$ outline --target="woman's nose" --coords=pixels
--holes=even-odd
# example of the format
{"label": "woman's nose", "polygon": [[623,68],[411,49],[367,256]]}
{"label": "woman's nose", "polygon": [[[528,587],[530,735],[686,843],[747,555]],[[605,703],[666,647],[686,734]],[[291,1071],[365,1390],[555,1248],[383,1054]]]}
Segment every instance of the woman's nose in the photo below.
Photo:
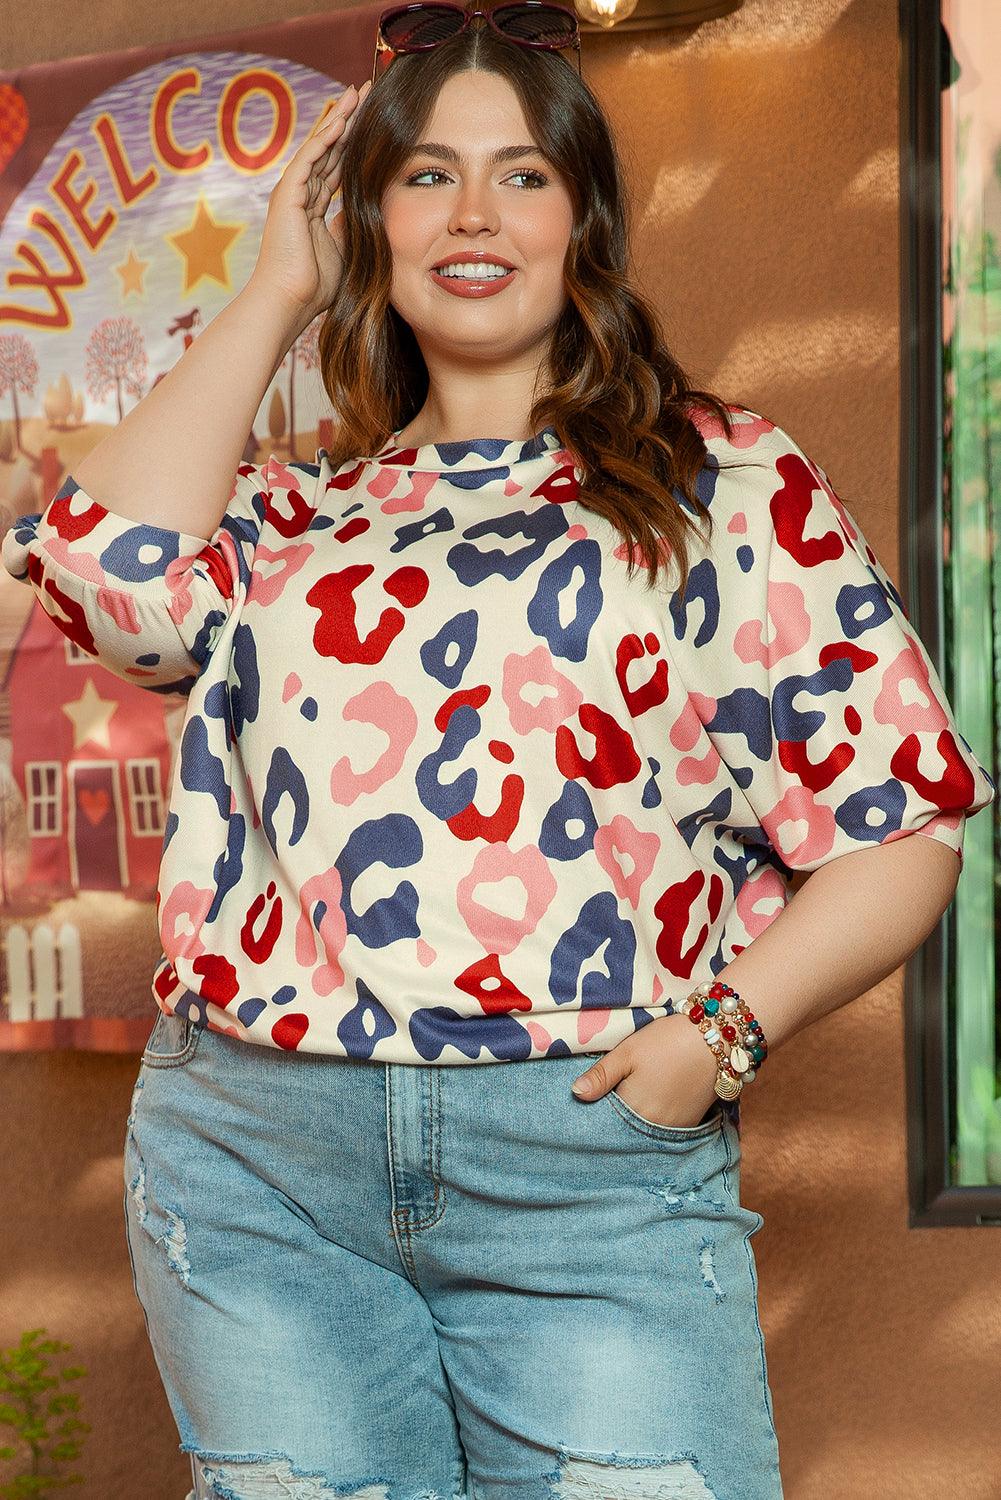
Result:
{"label": "woman's nose", "polygon": [[468,183],[461,190],[453,208],[449,228],[456,229],[498,229],[497,205],[488,189]]}

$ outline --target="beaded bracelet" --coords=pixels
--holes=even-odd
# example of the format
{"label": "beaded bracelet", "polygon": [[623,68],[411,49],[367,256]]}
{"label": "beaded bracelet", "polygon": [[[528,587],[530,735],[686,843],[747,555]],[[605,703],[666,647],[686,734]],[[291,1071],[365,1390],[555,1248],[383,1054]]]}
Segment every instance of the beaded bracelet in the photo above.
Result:
{"label": "beaded bracelet", "polygon": [[[721,1099],[732,1099],[739,1095],[745,1083],[754,1080],[757,1068],[767,1055],[768,1047],[760,1024],[737,992],[722,980],[704,982],[675,1007],[676,1012],[685,1014],[697,1025],[717,1059],[718,1069],[714,1089]],[[722,1024],[717,1025],[718,1013]]]}

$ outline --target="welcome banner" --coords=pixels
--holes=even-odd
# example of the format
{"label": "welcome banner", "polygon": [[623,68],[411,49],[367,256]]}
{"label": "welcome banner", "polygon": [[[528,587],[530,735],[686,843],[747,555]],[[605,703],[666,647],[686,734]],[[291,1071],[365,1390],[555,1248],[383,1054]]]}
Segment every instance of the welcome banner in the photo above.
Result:
{"label": "welcome banner", "polygon": [[[5,532],[21,514],[42,511],[88,451],[162,378],[201,330],[243,286],[254,268],[271,189],[330,101],[370,76],[379,3],[185,43],[61,61],[0,75],[0,528]],[[172,770],[185,711],[185,698],[150,693],[119,679],[63,637],[26,584],[0,572],[0,1050],[67,1047],[130,1052],[144,1045],[157,1013],[150,986],[160,947],[156,916],[156,886]],[[317,357],[318,320],[293,346],[263,399],[242,457],[261,464],[272,454],[308,462],[332,439]]]}

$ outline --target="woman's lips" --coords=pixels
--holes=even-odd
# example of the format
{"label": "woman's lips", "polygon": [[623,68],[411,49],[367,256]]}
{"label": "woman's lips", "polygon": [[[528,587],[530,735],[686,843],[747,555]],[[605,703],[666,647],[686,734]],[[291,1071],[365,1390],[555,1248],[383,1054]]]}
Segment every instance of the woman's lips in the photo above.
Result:
{"label": "woman's lips", "polygon": [[480,298],[492,295],[509,285],[517,272],[513,269],[501,277],[486,277],[481,280],[453,275],[444,275],[433,269],[429,272],[435,283],[453,295],[468,298]]}

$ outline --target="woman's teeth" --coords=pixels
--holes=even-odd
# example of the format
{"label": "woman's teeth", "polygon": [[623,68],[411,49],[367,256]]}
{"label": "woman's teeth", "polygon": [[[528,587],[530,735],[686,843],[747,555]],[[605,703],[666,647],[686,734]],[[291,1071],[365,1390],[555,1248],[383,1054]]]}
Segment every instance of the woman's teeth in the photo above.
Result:
{"label": "woman's teeth", "polygon": [[509,274],[509,268],[487,263],[455,263],[437,268],[436,274],[447,276],[452,276],[478,280],[495,279]]}

